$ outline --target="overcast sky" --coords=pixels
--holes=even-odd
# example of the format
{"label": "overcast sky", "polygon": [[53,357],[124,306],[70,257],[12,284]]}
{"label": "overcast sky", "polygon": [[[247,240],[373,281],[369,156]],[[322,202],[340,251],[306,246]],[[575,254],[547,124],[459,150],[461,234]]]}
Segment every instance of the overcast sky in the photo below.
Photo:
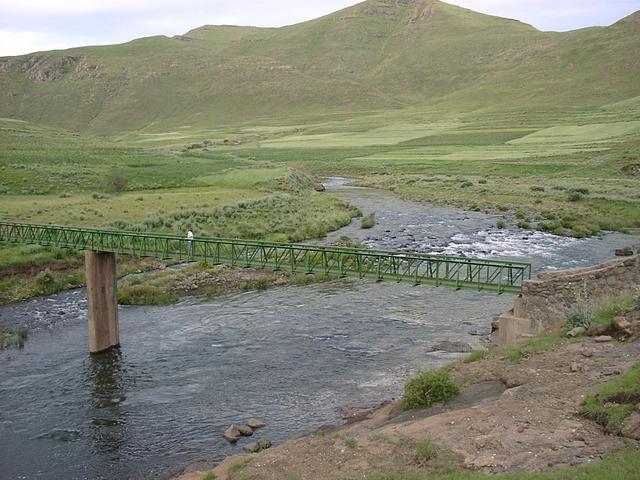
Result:
{"label": "overcast sky", "polygon": [[[74,46],[121,43],[139,37],[162,34],[169,36],[180,34],[204,24],[223,24],[269,26],[282,26],[315,18],[359,2],[351,0],[0,0],[0,56],[12,55]],[[450,0],[449,2],[482,12],[521,20],[543,30],[563,31],[594,25],[608,25],[640,9],[640,0]]]}

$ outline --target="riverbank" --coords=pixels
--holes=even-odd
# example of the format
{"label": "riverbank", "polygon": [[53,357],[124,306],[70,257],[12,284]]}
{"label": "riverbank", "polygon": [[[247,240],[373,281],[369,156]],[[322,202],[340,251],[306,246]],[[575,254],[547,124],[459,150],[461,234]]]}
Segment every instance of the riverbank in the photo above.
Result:
{"label": "riverbank", "polygon": [[495,177],[480,175],[467,175],[454,177],[450,175],[419,175],[407,174],[369,176],[359,182],[360,185],[387,190],[405,199],[435,205],[445,205],[464,209],[468,211],[483,212],[496,216],[496,226],[503,228],[508,225],[524,230],[537,230],[563,236],[582,238],[599,235],[606,231],[617,231],[626,233],[637,232],[640,227],[640,213],[637,200],[631,192],[637,187],[620,179],[614,185],[625,191],[614,200],[609,198],[615,187],[598,179],[581,178],[577,179],[552,179],[537,177]]}
{"label": "riverbank", "polygon": [[[606,434],[605,429],[582,413],[585,399],[637,365],[640,357],[640,340],[620,341],[589,338],[569,339],[545,337],[523,348],[495,349],[486,354],[475,354],[448,367],[449,376],[461,386],[461,393],[452,402],[422,410],[402,411],[402,401],[397,400],[371,412],[361,421],[333,429],[322,430],[259,453],[232,456],[210,471],[194,471],[175,477],[180,480],[200,480],[207,477],[222,480],[261,480],[290,478],[300,480],[368,478],[396,480],[438,478],[445,473],[456,479],[485,479],[481,473],[546,472],[550,473],[516,478],[555,479],[559,477],[617,479],[637,478],[640,464],[640,414],[634,412],[618,429],[627,436]],[[640,393],[637,375],[631,381],[636,395]]]}
{"label": "riverbank", "polygon": [[269,270],[259,270],[251,268],[230,267],[223,265],[210,265],[198,262],[193,264],[183,265],[178,269],[172,268],[141,275],[133,275],[123,279],[118,286],[118,304],[123,305],[167,305],[174,304],[187,297],[197,297],[212,298],[222,295],[227,295],[242,291],[261,290],[271,287],[289,285],[303,285],[330,280],[335,278],[328,275],[318,274],[297,274],[284,271],[280,272]]}
{"label": "riverbank", "polygon": [[[210,190],[199,188],[153,191],[153,197],[130,193],[110,195],[82,193],[72,197],[14,196],[3,204],[10,220],[31,223],[57,223],[99,228],[184,235],[191,228],[197,237],[220,237],[293,242],[322,237],[350,223],[353,218],[361,214],[358,210],[328,195],[313,191],[317,185],[316,178],[294,169],[263,169],[256,171],[221,175],[224,186]],[[66,249],[36,245],[0,244],[0,306],[85,285],[82,253]],[[154,271],[176,263],[121,255],[118,264],[118,276],[123,277],[131,273]]]}

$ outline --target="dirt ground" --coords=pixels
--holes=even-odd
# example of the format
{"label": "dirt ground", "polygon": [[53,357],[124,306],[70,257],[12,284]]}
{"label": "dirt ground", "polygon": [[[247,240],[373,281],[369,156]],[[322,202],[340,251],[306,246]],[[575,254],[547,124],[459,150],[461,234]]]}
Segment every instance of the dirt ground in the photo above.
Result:
{"label": "dirt ground", "polygon": [[[492,356],[472,363],[456,365],[451,374],[466,385],[461,394],[449,404],[428,409],[401,413],[397,401],[370,412],[363,420],[333,430],[296,439],[257,454],[241,455],[227,459],[213,470],[216,480],[255,479],[291,479],[304,480],[360,478],[387,473],[416,473],[443,470],[454,464],[491,473],[556,469],[597,461],[608,453],[624,444],[640,447],[637,441],[606,435],[599,425],[578,415],[579,407],[587,395],[596,392],[602,385],[640,361],[640,341],[597,343],[591,337],[580,341],[562,343],[544,352],[528,355],[516,364],[506,357]],[[428,437],[437,452],[435,459],[427,461],[416,458],[416,445]],[[178,480],[201,480],[207,471],[184,473]]]}

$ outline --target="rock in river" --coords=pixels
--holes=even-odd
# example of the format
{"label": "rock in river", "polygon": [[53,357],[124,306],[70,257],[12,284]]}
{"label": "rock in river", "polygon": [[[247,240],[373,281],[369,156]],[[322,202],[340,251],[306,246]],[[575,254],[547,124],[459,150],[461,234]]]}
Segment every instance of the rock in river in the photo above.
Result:
{"label": "rock in river", "polygon": [[228,441],[231,443],[236,443],[238,440],[242,435],[240,431],[236,425],[232,424],[232,425],[228,427],[226,431],[223,433],[223,437]]}
{"label": "rock in river", "polygon": [[255,418],[252,418],[246,421],[246,425],[255,430],[266,426],[266,423],[260,420]]}
{"label": "rock in river", "polygon": [[237,428],[241,435],[244,436],[249,436],[253,435],[253,428],[247,425],[238,425]]}

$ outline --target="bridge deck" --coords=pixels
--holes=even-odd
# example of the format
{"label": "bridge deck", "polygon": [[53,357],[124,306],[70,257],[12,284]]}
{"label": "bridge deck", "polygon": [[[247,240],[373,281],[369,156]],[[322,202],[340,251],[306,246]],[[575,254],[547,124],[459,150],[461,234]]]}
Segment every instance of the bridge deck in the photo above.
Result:
{"label": "bridge deck", "polygon": [[384,280],[407,281],[416,285],[425,284],[502,292],[521,293],[523,281],[531,278],[531,267],[529,263],[380,250],[349,248],[307,244],[292,244],[224,238],[195,238],[191,243],[185,238],[172,235],[94,229],[49,225],[28,224],[11,222],[0,222],[0,241],[37,244],[71,249],[110,252],[157,258],[202,261],[213,264],[223,264],[234,266],[264,268],[311,274],[317,273],[374,278],[379,281]]}

